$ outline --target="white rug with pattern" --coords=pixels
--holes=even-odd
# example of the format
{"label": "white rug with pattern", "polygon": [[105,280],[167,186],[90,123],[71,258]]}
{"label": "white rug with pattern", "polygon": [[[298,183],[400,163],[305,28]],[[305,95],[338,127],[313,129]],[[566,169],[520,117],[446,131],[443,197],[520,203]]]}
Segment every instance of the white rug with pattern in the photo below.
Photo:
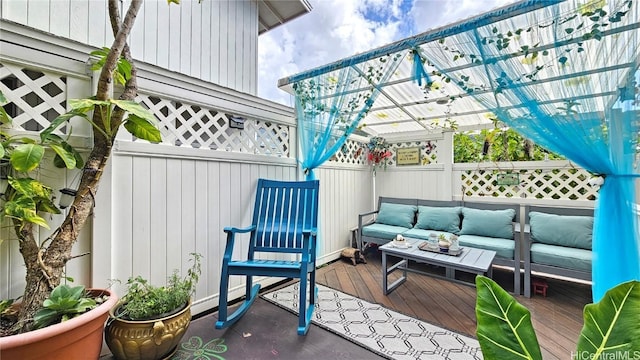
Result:
{"label": "white rug with pattern", "polygon": [[[318,284],[318,300],[314,316],[313,323],[320,326],[388,358],[396,359],[482,359],[480,347],[477,340],[430,324],[385,308]],[[298,310],[298,282],[284,288],[262,295],[262,298],[297,314]]]}

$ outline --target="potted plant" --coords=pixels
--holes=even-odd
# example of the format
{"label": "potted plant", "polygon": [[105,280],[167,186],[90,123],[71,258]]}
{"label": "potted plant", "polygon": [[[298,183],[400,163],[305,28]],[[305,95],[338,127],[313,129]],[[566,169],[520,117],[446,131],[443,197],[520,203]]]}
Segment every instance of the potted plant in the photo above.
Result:
{"label": "potted plant", "polygon": [[[161,141],[160,132],[155,126],[156,119],[151,113],[133,101],[137,94],[136,69],[126,42],[143,0],[132,0],[123,19],[120,14],[120,1],[108,0],[108,11],[114,34],[112,47],[91,53],[98,59],[93,69],[100,71],[96,94],[91,98],[67,101],[69,112],[54,119],[48,128],[41,131],[38,138],[14,135],[4,130],[11,126],[12,119],[2,106],[10,102],[0,93],[0,155],[7,186],[0,198],[0,219],[14,230],[26,271],[25,288],[12,324],[2,320],[0,327],[0,347],[3,357],[7,357],[6,350],[11,344],[22,343],[28,348],[33,347],[31,343],[23,339],[23,335],[34,331],[34,317],[53,290],[63,280],[65,266],[72,257],[72,250],[80,232],[92,212],[96,192],[118,132],[123,127],[138,138],[154,142]],[[53,165],[70,169],[81,169],[79,186],[61,224],[45,242],[38,239],[39,227],[50,228],[42,213],[61,214],[60,210],[53,201],[52,188],[41,182],[33,172],[40,167],[47,151],[55,155]],[[68,121],[74,118],[82,118],[92,126],[92,148],[85,160],[56,130],[65,124],[70,129]],[[81,318],[103,307],[99,307],[64,323],[66,327],[77,326]],[[111,98],[114,83],[120,83],[123,87],[118,99]],[[102,325],[107,315],[105,310],[102,319]],[[49,355],[43,358],[51,359],[56,357]]]}
{"label": "potted plant", "polygon": [[[571,359],[631,359],[640,357],[640,311],[640,281],[630,281],[619,285],[606,292],[600,302],[586,305],[584,309],[584,324],[577,345],[576,351],[571,354]],[[531,323],[530,312],[507,292],[492,280],[483,276],[476,276],[477,293],[476,316],[478,324],[476,333],[485,359],[518,359],[541,360],[542,356],[537,338]]]}
{"label": "potted plant", "polygon": [[[117,297],[108,290],[92,289],[85,290],[83,285],[72,287],[66,284],[61,284],[53,289],[49,297],[44,301],[43,306],[34,316],[34,326],[35,330],[17,335],[3,337],[0,343],[0,353],[4,359],[55,359],[98,358],[101,352],[103,327],[109,310],[116,304]],[[0,312],[8,317],[15,316],[18,312],[21,304],[10,301],[3,301],[4,307],[0,306]]]}
{"label": "potted plant", "polygon": [[162,359],[170,357],[176,350],[190,323],[191,317],[190,308],[192,296],[201,273],[201,255],[192,252],[192,265],[182,279],[176,269],[170,277],[165,286],[152,286],[148,281],[140,276],[129,278],[127,282],[127,292],[120,301],[110,312],[110,316],[105,329],[105,341],[116,359]]}
{"label": "potted plant", "polygon": [[445,253],[449,251],[450,243],[449,239],[446,238],[445,234],[439,234],[438,239],[438,244],[441,252],[445,252]]}

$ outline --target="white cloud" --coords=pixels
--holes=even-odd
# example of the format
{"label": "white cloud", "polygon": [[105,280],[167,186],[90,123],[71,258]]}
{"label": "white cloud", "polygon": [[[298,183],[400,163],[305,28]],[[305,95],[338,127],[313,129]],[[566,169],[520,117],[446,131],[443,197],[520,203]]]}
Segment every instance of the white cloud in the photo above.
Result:
{"label": "white cloud", "polygon": [[[265,34],[259,37],[259,84],[258,95],[265,98],[292,106],[290,95],[277,88],[278,79],[333,62],[392,42],[434,28],[484,12],[514,1],[512,0],[311,0],[313,9],[310,13]],[[406,2],[413,2],[408,7]]]}

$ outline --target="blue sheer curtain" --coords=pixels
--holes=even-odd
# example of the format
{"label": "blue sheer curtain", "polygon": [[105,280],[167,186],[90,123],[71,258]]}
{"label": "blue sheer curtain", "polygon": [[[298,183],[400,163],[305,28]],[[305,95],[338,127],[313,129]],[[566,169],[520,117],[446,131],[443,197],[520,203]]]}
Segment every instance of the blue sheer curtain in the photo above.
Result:
{"label": "blue sheer curtain", "polygon": [[331,72],[320,74],[293,84],[294,91],[301,153],[300,158],[307,180],[315,179],[314,170],[334,155],[343,145],[347,139],[357,128],[359,122],[368,112],[380,92],[379,85],[385,83],[393,73],[400,62],[401,56],[396,54],[384,56],[358,64],[347,64],[341,69]]}
{"label": "blue sheer curtain", "polygon": [[[598,302],[607,290],[622,282],[640,279],[640,245],[637,215],[634,208],[637,173],[635,167],[640,125],[640,74],[638,67],[640,48],[640,10],[637,3],[626,0],[613,0],[588,6],[574,0],[486,26],[475,28],[445,40],[446,45],[433,43],[422,46],[431,61],[443,75],[473,91],[468,92],[505,123],[547,149],[561,154],[592,173],[602,175],[605,179],[596,204],[593,238],[593,299]],[[452,49],[459,60],[456,67],[451,67]]]}

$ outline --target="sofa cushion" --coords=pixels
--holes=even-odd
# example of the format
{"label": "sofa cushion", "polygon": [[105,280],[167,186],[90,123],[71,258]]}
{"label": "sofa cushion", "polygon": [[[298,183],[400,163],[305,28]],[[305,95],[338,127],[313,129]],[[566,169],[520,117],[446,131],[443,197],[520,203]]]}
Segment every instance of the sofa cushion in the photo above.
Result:
{"label": "sofa cushion", "polygon": [[555,266],[567,269],[572,269],[590,272],[592,268],[592,251],[583,249],[538,243],[531,244],[531,262],[534,263]]}
{"label": "sofa cushion", "polygon": [[363,226],[362,231],[362,236],[367,236],[391,240],[395,238],[397,234],[401,234],[408,230],[406,229],[408,228],[389,225],[374,223],[374,224]]}
{"label": "sofa cushion", "polygon": [[413,227],[419,229],[442,231],[455,234],[459,233],[461,207],[440,207],[418,206],[418,212],[416,225]]}
{"label": "sofa cushion", "polygon": [[515,213],[515,209],[493,210],[483,210],[464,207],[462,210],[463,217],[460,235],[476,235],[496,238],[509,239],[513,239],[513,226],[512,224]]}
{"label": "sofa cushion", "polygon": [[513,239],[509,239],[489,237],[474,235],[462,235],[458,237],[460,247],[467,246],[482,249],[496,251],[496,257],[508,259],[514,259],[514,255],[515,243]]}
{"label": "sofa cushion", "polygon": [[401,234],[406,238],[414,238],[424,240],[428,240],[429,238],[429,234],[434,233],[438,236],[443,233],[447,239],[452,235],[452,233],[434,230],[427,230],[414,228],[408,230]]}
{"label": "sofa cushion", "polygon": [[388,203],[382,203],[379,210],[376,220],[377,223],[408,228],[412,228],[413,226],[415,214],[418,206],[411,205]]}
{"label": "sofa cushion", "polygon": [[590,250],[592,249],[592,241],[593,217],[585,216],[571,216],[550,214],[539,212],[531,212],[529,215],[529,220],[531,232],[531,237],[533,241],[551,245],[555,245]]}

